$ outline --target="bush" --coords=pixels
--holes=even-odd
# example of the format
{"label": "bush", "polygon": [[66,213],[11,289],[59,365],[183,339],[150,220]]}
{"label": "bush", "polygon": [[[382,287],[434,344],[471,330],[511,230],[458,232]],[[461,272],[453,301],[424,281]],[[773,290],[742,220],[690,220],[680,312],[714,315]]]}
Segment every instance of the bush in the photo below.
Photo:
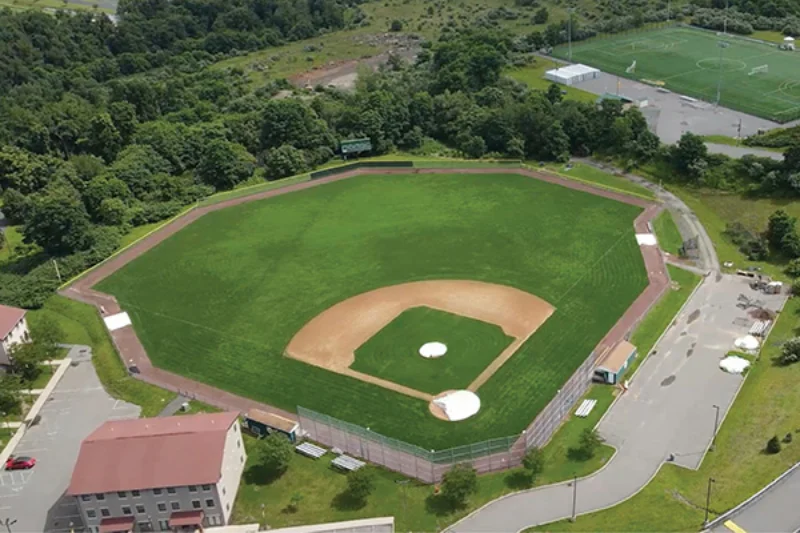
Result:
{"label": "bush", "polygon": [[778,363],[785,366],[800,361],[800,337],[795,337],[785,342],[782,348],[781,354],[777,358]]}
{"label": "bush", "polygon": [[469,496],[476,492],[477,488],[477,473],[471,464],[455,464],[449,471],[444,474],[441,486],[441,496],[454,506],[463,506],[466,502]]}
{"label": "bush", "polygon": [[391,22],[390,29],[391,32],[399,32],[403,30],[403,23],[399,20],[396,19]]}
{"label": "bush", "polygon": [[286,471],[294,454],[294,450],[292,444],[288,439],[281,435],[273,433],[265,438],[258,441],[254,451],[255,459],[256,464],[261,467],[268,476],[280,476]]}
{"label": "bush", "polygon": [[544,469],[544,457],[540,449],[534,447],[527,451],[522,462],[524,468],[529,476],[531,482],[534,482],[536,478]]}
{"label": "bush", "polygon": [[594,429],[587,428],[581,433],[580,440],[579,449],[583,457],[588,459],[594,457],[598,448],[602,445],[604,441],[597,431]]}
{"label": "bush", "polygon": [[787,433],[784,438],[783,441],[785,443],[791,443],[793,439],[793,437],[792,433]]}
{"label": "bush", "polygon": [[348,495],[353,501],[363,505],[369,495],[374,489],[374,473],[370,467],[366,466],[351,472],[347,476],[347,491]]}
{"label": "bush", "polygon": [[776,454],[780,452],[782,448],[780,441],[777,436],[772,436],[774,437],[770,438],[766,446],[766,452],[770,454]]}
{"label": "bush", "polygon": [[785,270],[787,275],[793,278],[800,278],[800,258],[794,259],[790,261]]}

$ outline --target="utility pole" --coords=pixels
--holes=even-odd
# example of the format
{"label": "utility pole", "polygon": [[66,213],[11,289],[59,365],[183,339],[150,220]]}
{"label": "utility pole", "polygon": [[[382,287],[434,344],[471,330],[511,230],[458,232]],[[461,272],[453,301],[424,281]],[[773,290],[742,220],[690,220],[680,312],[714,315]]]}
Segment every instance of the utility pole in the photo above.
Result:
{"label": "utility pole", "polygon": [[715,479],[710,477],[708,479],[707,498],[705,510],[704,527],[708,526],[709,510],[710,504],[711,490],[712,484],[715,483]]}
{"label": "utility pole", "polygon": [[59,283],[62,283],[62,279],[60,273],[57,263],[55,259],[52,260]]}
{"label": "utility pole", "polygon": [[715,416],[714,431],[712,436],[711,451],[715,450],[716,441],[716,437],[718,429],[719,419],[720,408],[717,404],[712,406],[715,410]]}
{"label": "utility pole", "polygon": [[716,106],[719,106],[721,99],[721,91],[723,75],[723,55],[724,49],[728,47],[730,44],[724,41],[719,41],[718,44],[720,48],[719,63],[719,76],[718,80],[717,91]]}
{"label": "utility pole", "polygon": [[573,481],[573,493],[572,512],[570,520],[571,522],[575,522],[576,518],[576,512],[577,490],[577,475],[575,475]]}
{"label": "utility pole", "polygon": [[569,15],[568,22],[568,59],[571,64],[572,61],[572,50],[571,46],[572,26],[572,8],[568,8],[568,17]]}
{"label": "utility pole", "polygon": [[742,121],[741,117],[739,120],[737,131],[737,138],[740,139],[741,139]]}

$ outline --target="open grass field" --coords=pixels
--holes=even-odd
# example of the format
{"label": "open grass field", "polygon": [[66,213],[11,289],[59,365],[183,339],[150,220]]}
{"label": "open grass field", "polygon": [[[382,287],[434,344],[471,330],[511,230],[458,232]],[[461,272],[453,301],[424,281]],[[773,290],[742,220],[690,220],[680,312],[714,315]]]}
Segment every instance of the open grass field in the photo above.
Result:
{"label": "open grass field", "polygon": [[[300,405],[433,450],[519,433],[550,399],[648,283],[631,224],[639,208],[517,175],[490,174],[363,176],[208,214],[99,284],[98,289],[114,294],[131,316],[142,342],[155,365],[291,411]],[[282,352],[295,333],[320,312],[345,299],[383,286],[429,279],[471,279],[508,285],[538,296],[554,305],[556,312],[480,389],[482,412],[456,425],[432,418],[426,402],[284,357]]]}
{"label": "open grass field", "polygon": [[[504,334],[501,328],[495,325],[425,307],[417,307],[404,312],[355,351],[355,361],[349,368],[435,395],[443,391],[453,389],[465,389],[514,339]],[[418,350],[425,342],[444,342],[448,350],[444,357],[427,359],[420,356]]]}
{"label": "open grass field", "polygon": [[678,256],[683,243],[683,239],[675,222],[670,211],[664,210],[653,220],[653,226],[661,249],[673,255]]}
{"label": "open grass field", "polygon": [[[780,122],[786,122],[800,117],[800,55],[779,50],[775,46],[731,36],[721,36],[709,31],[684,27],[673,27],[643,32],[621,34],[577,43],[572,45],[572,61],[594,66],[610,73],[663,85],[672,91],[711,102],[716,102],[718,85],[721,79],[721,105]],[[559,57],[567,57],[567,46],[560,46],[553,53]],[[768,72],[752,74],[753,69],[768,64]],[[633,72],[625,73],[635,60],[636,66]]]}

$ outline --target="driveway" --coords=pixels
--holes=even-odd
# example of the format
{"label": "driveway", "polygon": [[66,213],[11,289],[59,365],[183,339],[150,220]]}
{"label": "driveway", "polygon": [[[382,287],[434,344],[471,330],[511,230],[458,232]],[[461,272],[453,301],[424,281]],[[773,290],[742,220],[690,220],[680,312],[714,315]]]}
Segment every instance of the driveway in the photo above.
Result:
{"label": "driveway", "polygon": [[77,530],[81,525],[75,504],[63,495],[69,483],[81,441],[106,420],[121,418],[137,418],[140,410],[138,406],[115,400],[108,396],[99,382],[90,359],[91,353],[89,347],[73,347],[69,355],[73,360],[73,365],[66,372],[41,411],[39,422],[28,429],[15,451],[15,455],[30,455],[37,459],[37,466],[29,471],[3,473],[0,477],[0,516],[18,521],[12,530],[17,533],[52,531],[68,531],[72,526]]}
{"label": "driveway", "polygon": [[[784,297],[761,294],[751,290],[743,279],[732,276],[714,275],[707,277],[632,381],[630,388],[611,408],[597,428],[608,443],[617,448],[617,453],[602,471],[578,481],[576,511],[583,514],[616,505],[641,490],[657,472],[661,465],[673,453],[677,465],[694,469],[699,466],[714,434],[716,412],[715,405],[719,406],[720,425],[743,380],[742,376],[723,373],[718,366],[720,358],[731,349],[736,338],[746,334],[753,321],[746,311],[737,306],[740,294],[762,300],[765,307],[776,309],[782,305]],[[448,529],[454,532],[517,532],[525,528],[568,518],[572,511],[573,487],[566,482],[516,494],[493,502]]]}

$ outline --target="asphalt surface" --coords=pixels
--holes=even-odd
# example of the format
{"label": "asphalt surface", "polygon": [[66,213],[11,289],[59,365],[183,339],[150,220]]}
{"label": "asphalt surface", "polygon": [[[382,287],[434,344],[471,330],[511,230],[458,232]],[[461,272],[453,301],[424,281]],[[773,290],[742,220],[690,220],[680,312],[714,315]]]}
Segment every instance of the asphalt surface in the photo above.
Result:
{"label": "asphalt surface", "polygon": [[[793,472],[777,483],[756,500],[728,518],[736,526],[748,533],[793,533],[800,529],[800,508],[797,504],[798,495],[800,495],[800,468],[796,468]],[[710,530],[714,533],[740,533],[734,528],[730,528],[721,523],[720,525]]]}
{"label": "asphalt surface", "polygon": [[112,399],[102,388],[90,359],[92,354],[88,347],[73,347],[69,355],[74,363],[66,372],[41,411],[39,422],[28,429],[14,452],[18,456],[28,455],[37,458],[37,465],[29,471],[4,472],[0,477],[0,517],[18,521],[13,527],[14,533],[78,530],[82,525],[73,499],[64,496],[83,439],[107,419],[138,418],[140,407]]}
{"label": "asphalt surface", "polygon": [[712,143],[706,143],[709,152],[723,154],[735,158],[740,158],[745,155],[753,155],[773,159],[778,161],[782,161],[784,157],[782,153],[745,146],[734,146]]}
{"label": "asphalt surface", "polygon": [[[737,307],[739,295],[743,294],[763,300],[766,306],[775,309],[781,305],[783,297],[764,295],[751,290],[744,280],[733,276],[710,275],[702,284],[636,375],[628,391],[612,407],[598,426],[599,433],[618,451],[605,468],[577,482],[576,514],[580,515],[613,506],[632,496],[648,483],[672,453],[678,466],[695,469],[699,466],[713,439],[716,416],[715,405],[719,406],[720,426],[743,380],[742,376],[727,374],[719,369],[719,360],[731,349],[736,338],[745,334],[753,321],[745,310]],[[448,529],[454,532],[517,532],[525,528],[568,518],[572,514],[573,487],[566,482],[515,494],[493,502]]]}

